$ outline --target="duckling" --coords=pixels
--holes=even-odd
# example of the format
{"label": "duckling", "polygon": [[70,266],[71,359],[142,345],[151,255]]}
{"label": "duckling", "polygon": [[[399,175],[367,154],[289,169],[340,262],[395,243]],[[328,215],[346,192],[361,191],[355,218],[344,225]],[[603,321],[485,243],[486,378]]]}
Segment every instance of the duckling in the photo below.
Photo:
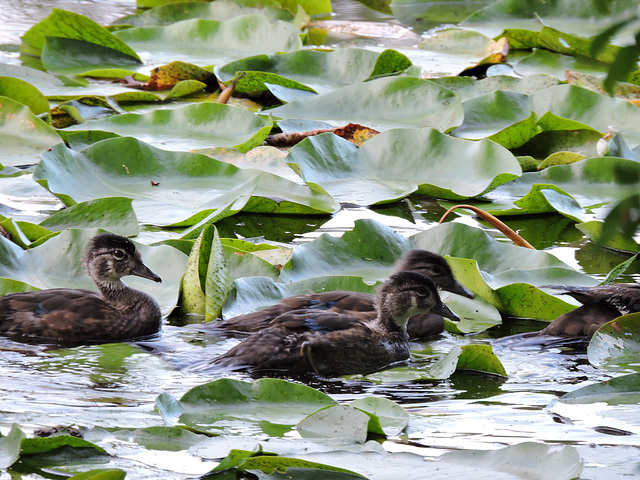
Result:
{"label": "duckling", "polygon": [[560,294],[568,294],[584,304],[576,309],[562,315],[555,320],[542,330],[532,335],[541,335],[571,337],[581,337],[589,340],[601,326],[619,316],[640,311],[640,284],[630,283],[624,283],[588,287],[564,286],[545,286],[549,288],[563,290]]}
{"label": "duckling", "polygon": [[[274,318],[294,310],[303,309],[314,309],[331,311],[337,313],[343,313],[363,319],[373,319],[377,314],[374,303],[374,295],[366,293],[339,290],[320,293],[294,296],[286,298],[272,306],[262,310],[219,321],[213,323],[212,327],[234,332],[249,333],[258,331],[266,327]],[[406,271],[414,271],[429,276],[434,283],[440,288],[472,299],[474,294],[456,281],[450,268],[443,257],[434,253],[424,250],[410,250],[398,263],[395,272]],[[444,320],[442,316],[434,313],[416,315],[410,319],[407,326],[407,331],[411,339],[426,337],[439,334],[444,331]]]}
{"label": "duckling", "polygon": [[376,315],[372,318],[363,318],[348,314],[311,309],[292,310],[273,319],[266,328],[251,335],[215,360],[213,364],[224,366],[252,366],[258,369],[285,369],[293,373],[313,372],[325,377],[349,374],[366,374],[409,358],[409,347],[406,326],[410,316],[431,311],[456,321],[460,320],[441,300],[436,286],[430,278],[423,274],[411,271],[401,271],[391,276],[380,288],[376,297]]}
{"label": "duckling", "polygon": [[90,344],[115,342],[149,335],[157,332],[160,328],[161,314],[158,304],[151,296],[129,287],[120,279],[125,275],[134,275],[157,282],[162,280],[142,262],[140,254],[131,241],[118,235],[104,233],[91,238],[84,260],[89,273],[99,292],[81,289],[61,288],[10,294],[0,297],[0,335],[23,341],[62,344]]}

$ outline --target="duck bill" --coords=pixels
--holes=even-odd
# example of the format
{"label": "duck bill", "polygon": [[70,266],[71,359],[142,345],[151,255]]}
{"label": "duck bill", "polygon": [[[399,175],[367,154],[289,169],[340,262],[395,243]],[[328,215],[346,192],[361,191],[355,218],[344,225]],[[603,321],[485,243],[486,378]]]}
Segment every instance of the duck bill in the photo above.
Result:
{"label": "duck bill", "polygon": [[160,277],[153,272],[145,265],[140,261],[131,272],[130,274],[133,275],[154,281],[154,282],[161,283],[162,281]]}
{"label": "duck bill", "polygon": [[459,322],[461,319],[442,302],[440,301],[436,307],[431,310],[431,312],[447,318],[455,322]]}
{"label": "duck bill", "polygon": [[468,298],[474,298],[474,293],[456,281],[452,285],[442,288],[442,289],[455,294]]}

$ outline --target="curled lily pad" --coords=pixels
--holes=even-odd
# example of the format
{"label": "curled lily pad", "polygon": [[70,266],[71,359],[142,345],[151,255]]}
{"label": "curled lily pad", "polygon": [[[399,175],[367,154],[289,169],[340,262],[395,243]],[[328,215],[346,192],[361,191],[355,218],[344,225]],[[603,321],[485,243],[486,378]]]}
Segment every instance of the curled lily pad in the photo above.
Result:
{"label": "curled lily pad", "polygon": [[[451,138],[433,129],[394,129],[382,133],[367,141],[359,148],[347,141],[332,134],[323,134],[305,139],[290,150],[289,160],[299,166],[302,176],[307,183],[319,184],[335,198],[342,202],[367,205],[400,199],[414,192],[442,198],[459,199],[477,196],[517,177],[521,172],[520,165],[510,152],[486,140],[474,142]],[[470,169],[474,171],[473,179],[460,173]],[[397,162],[400,157],[404,167],[399,170]]]}
{"label": "curled lily pad", "polygon": [[49,103],[42,93],[35,87],[26,81],[18,78],[0,76],[0,96],[8,97],[24,105],[27,105],[33,114],[38,115],[49,111]]}

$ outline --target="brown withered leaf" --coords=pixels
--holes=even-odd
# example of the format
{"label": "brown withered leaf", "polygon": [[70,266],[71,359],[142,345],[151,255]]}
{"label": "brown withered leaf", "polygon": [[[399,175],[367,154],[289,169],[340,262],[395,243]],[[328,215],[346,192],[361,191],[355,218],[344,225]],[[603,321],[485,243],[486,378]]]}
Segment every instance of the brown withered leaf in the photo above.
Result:
{"label": "brown withered leaf", "polygon": [[266,143],[272,146],[279,147],[290,147],[298,143],[308,137],[330,132],[342,137],[359,146],[369,139],[380,133],[378,131],[362,125],[351,123],[345,126],[327,129],[320,129],[301,132],[294,132],[282,133],[271,135],[266,138]]}

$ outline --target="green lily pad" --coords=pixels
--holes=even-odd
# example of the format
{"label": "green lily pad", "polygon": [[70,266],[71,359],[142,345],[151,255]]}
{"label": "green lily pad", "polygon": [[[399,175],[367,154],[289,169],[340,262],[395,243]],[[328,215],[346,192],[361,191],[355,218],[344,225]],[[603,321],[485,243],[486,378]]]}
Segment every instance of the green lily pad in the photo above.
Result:
{"label": "green lily pad", "polygon": [[50,126],[33,114],[29,107],[10,98],[0,96],[0,142],[3,146],[0,150],[0,164],[6,167],[11,166],[37,164],[40,153],[52,146],[62,142],[60,136]]}
{"label": "green lily pad", "polygon": [[28,106],[32,113],[36,115],[49,112],[49,102],[40,91],[29,83],[18,78],[4,77],[0,77],[0,96],[8,97],[24,105]]}
{"label": "green lily pad", "polygon": [[460,98],[464,107],[466,100],[499,91],[509,91],[517,93],[530,95],[536,92],[559,84],[558,79],[545,74],[538,74],[520,78],[502,75],[489,76],[479,80],[466,76],[459,76],[436,78],[431,80],[453,91]]}
{"label": "green lily pad", "polygon": [[402,406],[395,402],[386,398],[380,397],[368,396],[359,398],[349,403],[350,406],[374,415],[378,418],[380,425],[386,435],[398,435],[408,424],[410,419],[410,415]]}
{"label": "green lily pad", "polygon": [[620,317],[604,325],[595,333],[590,342],[587,352],[590,364],[600,368],[615,369],[631,369],[638,370],[637,359],[640,352],[640,313],[632,313]]}
{"label": "green lily pad", "polygon": [[302,46],[299,29],[292,24],[278,20],[272,21],[263,16],[247,15],[222,21],[195,19],[184,20],[170,25],[158,27],[135,27],[117,31],[114,35],[139,51],[148,51],[165,54],[188,51],[190,56],[207,56],[210,62],[213,54],[223,61],[253,54],[271,54],[283,51],[299,50]]}
{"label": "green lily pad", "polygon": [[435,364],[431,366],[430,372],[432,378],[441,379],[449,378],[455,371],[462,370],[471,370],[503,376],[507,376],[506,371],[500,361],[493,352],[491,345],[483,345],[475,344],[460,347],[456,346],[446,355],[438,360]]}
{"label": "green lily pad", "polygon": [[636,404],[640,399],[640,373],[634,373],[632,374],[616,377],[609,380],[600,382],[582,387],[572,391],[562,396],[557,401],[568,404],[590,404],[604,402],[610,405],[631,404]]}
{"label": "green lily pad", "polygon": [[309,119],[345,123],[358,123],[373,127],[432,127],[445,131],[460,124],[463,117],[462,107],[457,97],[450,91],[428,80],[411,77],[390,77],[377,79],[361,84],[350,85],[318,96],[293,101],[270,111],[274,116],[287,119]]}
{"label": "green lily pad", "polygon": [[52,231],[58,231],[70,228],[101,228],[125,236],[137,235],[139,231],[139,224],[131,205],[131,199],[119,197],[105,198],[79,203],[58,212],[43,220],[40,225]]}
{"label": "green lily pad", "polygon": [[157,399],[160,411],[180,415],[179,420],[186,425],[207,431],[228,430],[230,424],[242,425],[247,423],[268,424],[292,427],[305,417],[323,407],[336,404],[330,397],[310,387],[278,379],[264,378],[250,383],[237,380],[225,378],[192,388],[179,401],[166,394]]}
{"label": "green lily pad", "polygon": [[492,215],[522,215],[548,213],[557,212],[577,222],[581,222],[583,218],[583,209],[575,199],[560,188],[550,184],[534,184],[530,192],[521,198],[513,202],[514,208],[501,210],[493,209],[485,210]]}
{"label": "green lily pad", "polygon": [[339,439],[343,441],[358,443],[365,443],[367,436],[370,417],[365,413],[353,407],[344,405],[334,405],[322,409],[312,414],[301,421],[296,425],[296,429],[303,438],[328,438]]}
{"label": "green lily pad", "polygon": [[0,468],[4,469],[8,468],[17,461],[20,455],[20,450],[21,442],[26,436],[18,426],[14,424],[9,432],[6,436],[0,437]]}
{"label": "green lily pad", "polygon": [[212,103],[199,103],[171,110],[163,109],[141,114],[123,114],[89,122],[71,128],[68,130],[105,130],[121,135],[135,136],[141,140],[161,146],[169,146],[181,150],[188,150],[198,147],[209,147],[213,146],[234,147],[244,152],[260,144],[270,132],[272,124],[270,119],[265,119],[243,109],[228,105]]}
{"label": "green lily pad", "polygon": [[112,48],[80,39],[46,36],[41,55],[41,60],[43,64],[49,71],[66,74],[77,74],[100,68],[104,68],[129,65],[136,65],[140,63],[139,58]]}
{"label": "green lily pad", "polygon": [[[266,211],[274,213],[328,213],[334,210],[334,202],[326,194],[314,192],[307,188],[268,173],[247,169],[241,169],[200,154],[160,150],[130,137],[119,137],[100,141],[77,152],[60,145],[45,153],[33,178],[55,193],[68,205],[84,201],[124,194],[133,199],[132,205],[138,219],[145,223],[186,226],[195,224],[214,212],[222,212],[223,216],[228,216],[244,208],[255,211]],[[253,195],[256,199],[247,205]]]}
{"label": "green lily pad", "polygon": [[[96,234],[96,230],[65,230],[38,246],[25,251],[0,235],[0,277],[18,281],[40,289],[62,287],[96,289],[88,276],[83,262],[84,250],[91,237]],[[162,278],[163,282],[160,284],[136,277],[127,277],[127,283],[134,288],[147,292],[157,300],[164,315],[170,314],[177,302],[180,279],[186,265],[186,256],[174,248],[164,245],[149,247],[137,244],[146,265]]]}
{"label": "green lily pad", "polygon": [[56,37],[79,40],[114,50],[134,59],[139,63],[141,62],[135,51],[104,28],[88,18],[79,14],[54,8],[49,16],[35,25],[22,36],[22,43],[20,49],[22,53],[39,56],[45,46],[46,37]]}
{"label": "green lily pad", "polygon": [[576,225],[576,228],[582,232],[593,242],[599,245],[616,250],[628,252],[640,252],[640,245],[634,240],[622,235],[620,232],[613,232],[606,241],[602,242],[602,234],[604,227],[604,222],[594,220]]}
{"label": "green lily pad", "polygon": [[460,450],[445,453],[437,458],[440,463],[446,463],[458,466],[466,465],[471,467],[476,471],[486,471],[493,472],[493,477],[488,476],[485,478],[499,478],[504,474],[518,478],[536,478],[542,480],[569,480],[579,477],[583,468],[583,462],[577,450],[571,446],[561,446],[530,442],[524,442],[495,450]]}
{"label": "green lily pad", "polygon": [[[140,27],[161,26],[192,18],[207,19],[221,21],[245,15],[261,15],[271,20],[280,20],[289,21],[293,19],[291,12],[268,5],[269,2],[260,2],[260,7],[257,1],[254,7],[225,0],[218,0],[214,2],[183,2],[158,5],[135,15],[128,15],[119,19],[116,23]],[[275,1],[270,3],[277,5]]]}
{"label": "green lily pad", "polygon": [[275,55],[262,55],[246,58],[229,63],[221,67],[219,73],[222,80],[226,82],[230,80],[240,71],[257,71],[276,74],[308,86],[315,91],[322,93],[341,87],[364,81],[371,77],[374,72],[378,75],[395,73],[406,64],[406,57],[396,52],[399,56],[394,56],[394,62],[383,69],[379,63],[380,58],[388,54],[353,48],[345,48],[332,51],[303,50]]}
{"label": "green lily pad", "polygon": [[70,477],[69,476],[70,480],[123,480],[126,476],[126,471],[119,469],[94,469],[88,471],[77,474]]}
{"label": "green lily pad", "polygon": [[[414,192],[426,195],[457,200],[477,196],[517,177],[521,171],[519,163],[509,152],[489,141],[472,142],[449,137],[433,129],[394,129],[382,133],[364,143],[360,148],[343,139],[332,134],[323,134],[305,139],[290,150],[289,160],[299,166],[303,178],[307,183],[319,185],[339,201],[364,205],[389,202],[400,199]],[[459,173],[470,168],[474,170],[473,180]],[[397,158],[403,158],[403,169],[397,169]]]}
{"label": "green lily pad", "polygon": [[212,321],[220,316],[223,304],[227,297],[231,288],[229,274],[224,261],[222,246],[217,231],[213,225],[207,225],[203,230],[193,246],[181,284],[181,296],[180,305],[183,311],[205,315],[205,321]]}

